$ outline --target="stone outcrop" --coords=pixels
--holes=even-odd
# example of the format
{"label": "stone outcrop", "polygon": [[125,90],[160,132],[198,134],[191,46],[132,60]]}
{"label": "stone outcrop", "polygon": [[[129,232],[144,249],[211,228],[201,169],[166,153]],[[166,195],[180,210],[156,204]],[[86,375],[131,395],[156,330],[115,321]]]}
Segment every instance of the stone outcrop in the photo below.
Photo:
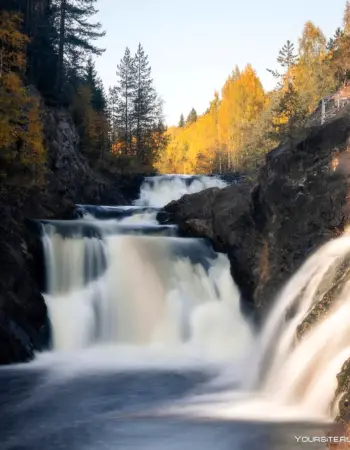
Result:
{"label": "stone outcrop", "polygon": [[207,237],[211,239],[216,249],[226,252],[230,258],[233,275],[243,294],[244,301],[263,311],[269,308],[275,296],[289,277],[297,270],[311,252],[325,242],[341,233],[349,218],[349,210],[348,195],[350,183],[350,108],[346,108],[331,122],[325,125],[306,130],[291,144],[282,145],[268,154],[256,185],[251,187],[245,180],[221,190],[213,189],[190,196],[186,196],[176,202],[172,202],[166,207],[170,221],[178,223],[182,231],[188,234]]}
{"label": "stone outcrop", "polygon": [[[70,115],[66,111],[50,108],[44,108],[43,112],[44,130],[47,154],[47,171],[41,186],[13,186],[0,184],[0,358],[0,364],[26,361],[32,359],[34,351],[45,348],[49,344],[50,332],[45,302],[41,292],[44,274],[42,249],[39,235],[32,231],[31,222],[36,219],[62,219],[72,217],[76,202],[97,204],[107,202],[111,204],[126,204],[127,200],[117,185],[117,180],[114,185],[92,170],[86,160],[78,150],[79,139]],[[126,180],[125,193],[133,180]]]}

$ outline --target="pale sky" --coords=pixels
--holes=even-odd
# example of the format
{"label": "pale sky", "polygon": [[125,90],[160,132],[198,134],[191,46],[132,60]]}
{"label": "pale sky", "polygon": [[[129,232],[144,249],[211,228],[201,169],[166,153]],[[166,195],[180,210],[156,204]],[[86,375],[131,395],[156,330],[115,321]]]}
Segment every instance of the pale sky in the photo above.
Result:
{"label": "pale sky", "polygon": [[336,28],[341,27],[345,0],[254,0],[99,0],[96,5],[99,10],[98,19],[108,33],[98,44],[107,50],[95,63],[106,88],[117,83],[115,71],[127,45],[134,54],[140,41],[149,57],[156,89],[165,102],[164,107],[166,122],[169,126],[177,123],[182,112],[186,117],[193,106],[200,115],[206,110],[215,90],[220,91],[224,83],[236,64],[242,69],[249,62],[257,72],[265,88],[270,90],[274,85],[274,81],[265,68],[275,68],[278,51],[288,38],[297,45],[305,21],[311,20],[322,29],[327,38],[333,35]]}

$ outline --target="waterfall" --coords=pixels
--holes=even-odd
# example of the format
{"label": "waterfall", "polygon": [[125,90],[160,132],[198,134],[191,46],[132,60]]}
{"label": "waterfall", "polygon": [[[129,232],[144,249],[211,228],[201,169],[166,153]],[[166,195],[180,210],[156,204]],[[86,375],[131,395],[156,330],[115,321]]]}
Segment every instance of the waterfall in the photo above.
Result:
{"label": "waterfall", "polygon": [[46,221],[42,223],[47,272],[46,300],[52,325],[53,353],[95,351],[112,348],[118,359],[118,349],[125,348],[156,350],[171,359],[170,355],[195,355],[207,361],[225,363],[228,368],[217,381],[227,403],[215,403],[210,395],[197,395],[180,410],[201,415],[216,415],[240,418],[329,418],[337,381],[336,376],[345,360],[350,356],[350,317],[349,280],[336,294],[335,306],[301,338],[297,338],[298,327],[332,286],[342,265],[350,254],[350,235],[345,235],[331,241],[316,251],[292,277],[273,302],[273,307],[262,329],[255,332],[241,311],[239,292],[230,274],[229,261],[225,255],[215,253],[205,240],[178,237],[176,227],[160,225],[157,218],[164,205],[186,193],[197,192],[208,187],[225,187],[225,183],[213,177],[189,177],[172,175],[145,179],[139,197],[132,206],[106,206],[78,205],[79,219],[68,221]]}
{"label": "waterfall", "polygon": [[[151,198],[158,194],[158,205],[138,205],[126,207],[79,205],[78,209],[82,219],[67,221],[53,221],[43,222],[44,247],[47,265],[47,291],[45,296],[52,325],[53,346],[56,351],[90,348],[97,345],[127,345],[155,347],[165,349],[178,348],[191,349],[214,359],[242,355],[250,344],[252,337],[250,325],[244,320],[240,308],[239,292],[231,277],[228,257],[215,253],[207,242],[200,239],[185,239],[176,237],[176,227],[159,225],[156,219],[160,203],[166,202],[170,194],[176,199],[180,193],[174,188],[179,184],[185,188],[198,190],[209,184],[220,185],[220,180],[207,177],[196,179],[158,177],[151,187],[150,180],[146,180],[140,198]],[[158,186],[164,186],[167,182],[171,185],[162,193],[157,192]]]}
{"label": "waterfall", "polygon": [[[345,360],[350,357],[350,329],[348,325],[350,318],[350,277],[333,301],[335,305],[326,315],[325,319],[315,325],[296,343],[297,328],[305,317],[315,306],[332,284],[340,265],[350,253],[350,236],[345,235],[326,244],[313,254],[290,280],[277,299],[276,304],[261,334],[258,377],[255,381],[263,391],[271,395],[280,402],[287,404],[296,404],[310,411],[316,411],[325,415],[330,413],[330,407],[337,385],[336,376]],[[263,377],[263,361],[271,351],[266,376]],[[285,320],[286,312],[295,309],[294,317],[289,320]],[[271,344],[277,335],[276,345]]]}
{"label": "waterfall", "polygon": [[177,200],[187,194],[193,194],[212,187],[222,188],[227,186],[227,183],[219,178],[206,176],[174,175],[162,175],[164,176],[152,177],[147,177],[142,184],[139,198],[135,201],[135,205],[145,206],[162,207],[169,203],[173,200]]}
{"label": "waterfall", "polygon": [[343,364],[350,356],[350,277],[345,277],[332,301],[333,306],[326,312],[324,318],[318,321],[298,339],[298,328],[303,321],[318,305],[330,288],[337,286],[337,274],[347,266],[350,253],[350,236],[346,234],[341,237],[330,241],[315,252],[291,278],[275,300],[274,305],[263,328],[255,337],[255,341],[247,358],[249,362],[240,373],[240,388],[234,390],[230,388],[234,374],[230,371],[222,376],[220,383],[227,388],[219,403],[218,397],[205,394],[196,396],[181,407],[181,411],[190,414],[241,419],[268,420],[329,420],[337,414],[337,408],[333,403],[337,385],[337,376]]}

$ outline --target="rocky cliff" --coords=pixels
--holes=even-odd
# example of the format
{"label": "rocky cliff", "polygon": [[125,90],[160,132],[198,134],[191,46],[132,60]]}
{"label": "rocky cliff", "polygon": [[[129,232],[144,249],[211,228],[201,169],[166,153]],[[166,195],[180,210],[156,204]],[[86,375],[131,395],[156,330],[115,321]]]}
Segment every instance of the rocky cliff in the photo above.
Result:
{"label": "rocky cliff", "polygon": [[93,171],[78,150],[79,137],[70,116],[66,111],[44,107],[43,112],[44,130],[47,154],[47,172],[41,185],[25,186],[0,184],[0,333],[0,364],[25,361],[31,359],[35,350],[43,348],[48,345],[50,332],[45,303],[40,290],[43,277],[42,252],[40,240],[37,234],[31,230],[31,220],[44,219],[67,218],[71,217],[76,202],[126,204],[126,200],[116,182],[113,186],[101,176]]}
{"label": "rocky cliff", "polygon": [[226,252],[230,258],[233,276],[241,289],[245,302],[264,312],[269,308],[276,294],[285,282],[300,266],[309,254],[323,243],[342,232],[349,219],[349,211],[348,195],[350,183],[350,109],[348,106],[331,122],[323,126],[315,127],[307,130],[290,144],[282,145],[268,154],[256,186],[244,181],[221,190],[213,189],[172,202],[166,208],[172,222],[178,223],[183,233],[211,238],[216,249]]}

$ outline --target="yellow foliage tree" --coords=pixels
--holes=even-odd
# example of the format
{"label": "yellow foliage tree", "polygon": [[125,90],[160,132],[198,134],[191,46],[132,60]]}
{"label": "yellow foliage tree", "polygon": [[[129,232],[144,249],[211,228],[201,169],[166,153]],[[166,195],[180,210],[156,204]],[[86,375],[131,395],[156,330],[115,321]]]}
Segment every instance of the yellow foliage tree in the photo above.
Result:
{"label": "yellow foliage tree", "polygon": [[169,129],[169,142],[161,156],[157,167],[161,172],[182,173],[188,174],[193,173],[207,173],[218,170],[220,171],[238,166],[247,141],[250,128],[266,106],[266,97],[260,81],[252,67],[249,65],[241,72],[236,68],[226,82],[222,90],[222,98],[216,93],[206,113],[199,117],[197,121],[185,127],[175,127]]}
{"label": "yellow foliage tree", "polygon": [[328,54],[326,44],[326,39],[320,28],[315,26],[310,20],[305,24],[302,36],[299,41],[299,60],[292,70],[292,76],[295,89],[299,95],[302,106],[306,113],[313,112],[320,99],[334,91],[336,87],[334,78],[331,67],[328,63]]}
{"label": "yellow foliage tree", "polygon": [[16,171],[23,169],[28,170],[38,178],[38,172],[42,171],[45,160],[45,151],[43,143],[43,135],[42,124],[40,119],[39,100],[27,90],[23,84],[21,77],[25,69],[26,62],[25,51],[29,40],[27,36],[20,32],[21,18],[17,13],[0,12],[0,145],[1,177],[10,179]]}

